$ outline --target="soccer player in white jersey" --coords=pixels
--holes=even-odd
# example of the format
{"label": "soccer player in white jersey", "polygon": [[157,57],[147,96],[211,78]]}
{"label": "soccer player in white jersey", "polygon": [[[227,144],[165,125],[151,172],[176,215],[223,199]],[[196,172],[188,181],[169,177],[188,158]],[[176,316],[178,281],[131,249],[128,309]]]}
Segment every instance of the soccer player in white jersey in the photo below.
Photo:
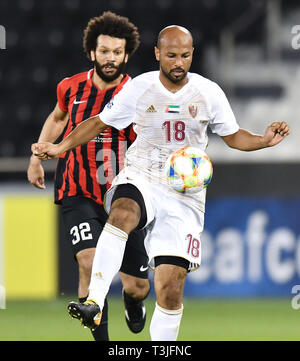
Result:
{"label": "soccer player in white jersey", "polygon": [[154,54],[160,65],[160,70],[142,74],[126,84],[123,89],[106,107],[99,115],[88,119],[82,123],[66,138],[60,144],[40,143],[32,145],[32,152],[42,159],[51,159],[70,149],[87,142],[109,126],[121,129],[133,122],[137,138],[126,154],[126,166],[113,181],[113,185],[106,195],[106,207],[109,212],[109,218],[99,239],[94,260],[88,300],[83,304],[71,302],[68,307],[70,315],[80,319],[84,325],[92,328],[99,324],[104,300],[114,276],[120,267],[127,238],[133,230],[148,227],[148,232],[145,243],[149,258],[154,269],[154,286],[156,294],[156,305],[150,326],[151,340],[175,341],[177,337],[183,311],[182,299],[185,279],[188,272],[200,266],[201,256],[201,234],[204,224],[205,190],[196,195],[182,195],[168,188],[164,178],[164,164],[171,152],[186,145],[195,146],[205,150],[207,145],[207,130],[208,126],[225,141],[228,146],[245,151],[256,150],[276,145],[289,134],[289,126],[284,122],[275,122],[268,126],[263,135],[257,135],[239,127],[224,93],[217,84],[197,74],[189,73],[193,54],[193,40],[189,30],[173,24],[160,32]]}

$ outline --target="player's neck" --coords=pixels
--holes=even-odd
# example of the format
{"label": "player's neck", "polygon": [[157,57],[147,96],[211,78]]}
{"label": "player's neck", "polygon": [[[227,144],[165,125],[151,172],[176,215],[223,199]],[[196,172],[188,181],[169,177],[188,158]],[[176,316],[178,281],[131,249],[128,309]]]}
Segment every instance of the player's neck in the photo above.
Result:
{"label": "player's neck", "polygon": [[123,78],[123,74],[120,74],[120,76],[114,80],[110,82],[105,82],[102,78],[98,76],[98,74],[94,70],[92,77],[92,81],[99,89],[104,90],[117,86],[120,84]]}
{"label": "player's neck", "polygon": [[181,81],[177,83],[174,83],[167,78],[161,71],[159,77],[159,78],[164,87],[168,90],[173,93],[175,93],[178,91],[187,84],[188,80],[188,78],[187,76]]}

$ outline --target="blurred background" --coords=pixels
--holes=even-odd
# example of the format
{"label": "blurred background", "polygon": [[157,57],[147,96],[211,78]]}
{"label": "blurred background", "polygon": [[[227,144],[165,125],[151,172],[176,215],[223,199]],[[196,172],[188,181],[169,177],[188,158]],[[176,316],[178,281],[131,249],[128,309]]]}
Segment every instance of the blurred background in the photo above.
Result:
{"label": "blurred background", "polygon": [[[300,133],[299,119],[300,109],[300,0],[151,0],[0,0],[0,85],[0,309],[0,319],[6,318],[9,325],[13,313],[21,318],[31,301],[53,302],[62,299],[64,309],[70,297],[76,295],[78,278],[76,265],[65,238],[58,207],[53,204],[53,177],[57,161],[44,162],[47,190],[41,191],[28,184],[26,174],[31,144],[37,140],[44,121],[56,104],[56,85],[62,78],[90,69],[91,65],[83,51],[82,43],[83,31],[90,19],[108,9],[127,17],[138,26],[141,36],[141,45],[128,64],[127,71],[132,77],[144,72],[159,69],[153,52],[158,32],[167,25],[178,24],[187,27],[194,37],[195,51],[191,70],[217,82],[225,91],[241,127],[261,134],[272,121],[287,121],[292,129],[287,139],[275,148],[249,153],[229,149],[221,140],[211,134],[207,151],[214,163],[214,176],[208,190],[206,222],[202,240],[203,262],[201,269],[188,275],[185,290],[186,304],[193,304],[197,313],[202,309],[207,318],[207,306],[213,315],[219,312],[219,320],[226,314],[228,319],[208,332],[190,334],[183,328],[180,335],[181,339],[226,338],[223,328],[225,322],[228,331],[232,325],[231,340],[240,336],[245,314],[257,316],[261,298],[282,303],[260,309],[260,319],[270,311],[270,319],[258,325],[247,339],[271,337],[272,322],[282,309],[282,322],[292,322],[273,337],[300,338],[300,329],[296,322],[300,314],[297,296],[300,273],[300,193],[299,189]],[[15,330],[0,334],[0,339],[29,339],[32,329],[19,333]],[[245,302],[241,308],[241,325],[231,322],[238,322],[226,308],[229,301],[234,310],[238,307],[236,302],[241,299]],[[110,293],[120,298],[121,286],[116,276]],[[26,302],[18,309],[18,302]],[[212,319],[206,319],[207,324],[211,325]],[[268,324],[270,329],[262,331]]]}

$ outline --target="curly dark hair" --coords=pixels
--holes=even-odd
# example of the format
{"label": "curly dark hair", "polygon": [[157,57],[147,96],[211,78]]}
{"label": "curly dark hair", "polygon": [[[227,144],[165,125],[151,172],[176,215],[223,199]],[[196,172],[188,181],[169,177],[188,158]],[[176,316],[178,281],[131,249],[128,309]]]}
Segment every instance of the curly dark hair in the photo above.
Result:
{"label": "curly dark hair", "polygon": [[139,34],[138,29],[133,23],[131,23],[127,17],[120,16],[110,11],[106,11],[100,16],[90,19],[89,23],[84,31],[83,44],[84,50],[90,60],[90,52],[96,49],[97,45],[97,40],[98,36],[102,34],[118,38],[125,39],[126,41],[125,51],[129,57],[135,52],[138,47],[140,43],[140,38]]}

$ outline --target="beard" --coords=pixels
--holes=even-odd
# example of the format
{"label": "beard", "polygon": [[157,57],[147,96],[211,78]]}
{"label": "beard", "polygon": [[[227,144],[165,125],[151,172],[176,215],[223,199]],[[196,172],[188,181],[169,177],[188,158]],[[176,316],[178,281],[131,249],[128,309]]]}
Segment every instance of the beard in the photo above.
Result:
{"label": "beard", "polygon": [[[180,82],[181,81],[187,76],[187,72],[185,71],[181,68],[172,69],[172,70],[168,72],[161,66],[161,70],[162,72],[166,77],[169,80],[173,83],[175,84]],[[174,76],[173,73],[176,69],[177,72],[179,70],[183,73],[179,76]]]}
{"label": "beard", "polygon": [[[123,73],[124,73],[126,65],[125,58],[125,56],[123,62],[116,66],[112,63],[109,63],[109,62],[101,66],[97,60],[94,61],[94,67],[97,74],[103,81],[108,83],[115,80],[116,79]],[[109,66],[112,68],[117,70],[112,74],[106,74],[103,70],[105,66]]]}

